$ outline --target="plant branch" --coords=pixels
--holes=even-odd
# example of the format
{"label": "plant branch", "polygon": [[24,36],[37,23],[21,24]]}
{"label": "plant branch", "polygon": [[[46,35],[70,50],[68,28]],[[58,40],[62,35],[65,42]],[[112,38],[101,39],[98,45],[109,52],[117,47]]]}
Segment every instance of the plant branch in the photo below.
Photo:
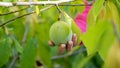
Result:
{"label": "plant branch", "polygon": [[13,68],[13,66],[15,62],[19,57],[18,53],[12,60],[8,68]]}
{"label": "plant branch", "polygon": [[0,23],[0,27],[1,27],[15,20],[25,16],[28,15],[35,13],[35,11],[28,13],[14,18],[7,21],[1,24]]}
{"label": "plant branch", "polygon": [[58,4],[58,6],[92,6],[92,4]]}
{"label": "plant branch", "polygon": [[[30,16],[29,14],[27,17],[26,15],[26,21],[25,28],[23,36],[21,43],[22,47],[23,46],[26,40],[27,34],[29,30],[29,24],[30,20],[29,22]],[[30,13],[31,12],[31,8],[28,8],[27,11],[27,13]],[[29,2],[33,0],[28,0]]]}
{"label": "plant branch", "polygon": [[[1,27],[15,20],[23,17],[37,12],[33,11],[32,12],[24,14],[25,15],[21,15],[12,19],[9,20],[1,24],[0,23],[0,27]],[[54,6],[52,5],[50,6],[49,6],[40,10],[40,12],[42,12]]]}
{"label": "plant branch", "polygon": [[37,5],[48,5],[46,4],[51,5],[53,5],[67,2],[71,2],[73,0],[66,0],[64,1],[45,1],[33,2],[0,2],[0,6],[4,6],[8,7],[13,6],[24,6]]}
{"label": "plant branch", "polygon": [[0,16],[7,15],[14,13],[21,11],[22,11],[28,8],[27,6],[26,8],[25,8],[18,10],[6,13],[0,14]]}
{"label": "plant branch", "polygon": [[79,54],[86,51],[86,49],[84,48],[80,48],[80,49],[72,53],[69,53],[57,56],[52,57],[51,60],[54,60],[64,58],[69,56],[73,56],[74,55]]}

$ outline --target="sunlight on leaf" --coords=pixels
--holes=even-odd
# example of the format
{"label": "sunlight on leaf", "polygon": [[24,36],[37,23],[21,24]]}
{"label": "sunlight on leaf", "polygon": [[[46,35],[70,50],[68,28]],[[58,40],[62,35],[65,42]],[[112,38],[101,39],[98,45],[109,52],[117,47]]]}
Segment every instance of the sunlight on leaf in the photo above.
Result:
{"label": "sunlight on leaf", "polygon": [[116,39],[111,47],[110,46],[109,52],[107,56],[107,58],[105,62],[104,68],[120,68],[120,57],[119,59],[120,55],[120,45],[118,41]]}
{"label": "sunlight on leaf", "polygon": [[87,49],[88,55],[92,54],[93,53],[97,51],[95,50],[98,50],[97,46],[98,48],[97,44],[98,45],[97,41],[98,42],[104,32],[108,26],[108,22],[98,22],[98,23],[90,28],[86,33],[86,34],[83,35],[82,40],[85,45]]}
{"label": "sunlight on leaf", "polygon": [[96,23],[96,20],[103,6],[104,0],[96,0],[94,4],[93,4],[91,9],[89,13],[88,12],[87,23],[87,28],[88,28]]}
{"label": "sunlight on leaf", "polygon": [[113,20],[116,25],[119,32],[120,32],[120,16],[118,10],[116,6],[113,2],[108,1],[108,5],[110,10],[109,12],[111,12],[111,19],[113,19]]}

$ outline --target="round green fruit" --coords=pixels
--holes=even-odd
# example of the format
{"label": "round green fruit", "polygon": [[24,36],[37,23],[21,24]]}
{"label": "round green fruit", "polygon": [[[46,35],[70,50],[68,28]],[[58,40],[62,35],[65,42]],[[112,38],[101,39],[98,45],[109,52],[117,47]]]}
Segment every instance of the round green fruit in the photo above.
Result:
{"label": "round green fruit", "polygon": [[51,26],[49,34],[50,35],[50,39],[57,45],[64,43],[66,44],[67,42],[68,41],[72,39],[72,31],[70,25],[67,25],[69,24],[63,21],[58,21],[56,22]]}

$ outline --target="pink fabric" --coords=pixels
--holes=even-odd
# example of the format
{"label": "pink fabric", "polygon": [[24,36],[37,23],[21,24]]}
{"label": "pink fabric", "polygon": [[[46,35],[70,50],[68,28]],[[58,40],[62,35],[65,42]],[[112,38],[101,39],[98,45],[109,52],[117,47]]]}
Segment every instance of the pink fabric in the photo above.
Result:
{"label": "pink fabric", "polygon": [[[75,22],[82,32],[85,33],[86,31],[86,22],[88,13],[91,7],[92,6],[85,6],[85,8],[82,13],[83,14],[78,13],[76,17],[74,19]],[[88,1],[84,0],[84,4],[87,4],[87,2]]]}

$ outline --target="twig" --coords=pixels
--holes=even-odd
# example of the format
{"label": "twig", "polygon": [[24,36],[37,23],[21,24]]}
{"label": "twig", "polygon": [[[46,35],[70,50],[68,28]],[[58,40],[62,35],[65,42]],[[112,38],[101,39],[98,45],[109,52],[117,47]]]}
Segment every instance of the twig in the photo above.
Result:
{"label": "twig", "polygon": [[24,8],[19,10],[18,10],[11,12],[0,14],[0,16],[7,15],[14,13],[27,9],[29,7]]}
{"label": "twig", "polygon": [[8,7],[13,6],[24,6],[37,5],[48,5],[46,4],[51,5],[53,5],[67,2],[71,2],[73,0],[66,0],[64,1],[45,1],[33,2],[0,2],[0,6],[4,6]]}
{"label": "twig", "polygon": [[84,48],[80,48],[80,49],[72,53],[65,54],[57,56],[52,57],[51,60],[54,60],[63,58],[74,55],[79,54],[86,51],[86,49]]}
{"label": "twig", "polygon": [[[23,15],[16,17],[5,22],[1,24],[0,23],[0,27],[1,27],[15,20],[23,17],[37,12],[34,11],[33,12],[27,13]],[[40,10],[40,12],[42,12],[54,6],[52,5],[50,6],[49,6]]]}
{"label": "twig", "polygon": [[19,57],[18,53],[12,60],[9,66],[7,67],[9,68],[13,68],[13,66],[15,62]]}
{"label": "twig", "polygon": [[28,15],[35,13],[35,11],[28,13],[14,18],[9,20],[4,23],[0,24],[0,28],[1,27],[15,20],[25,16]]}
{"label": "twig", "polygon": [[[23,46],[26,40],[27,35],[29,27],[29,23],[30,15],[28,15],[27,17],[26,15],[26,20],[25,29],[21,43],[22,47]],[[31,12],[31,8],[28,8],[27,11],[27,13],[30,13]],[[29,0],[29,2],[31,1],[33,0]]]}
{"label": "twig", "polygon": [[62,11],[58,6],[58,4],[55,5],[57,9],[59,12],[60,13],[62,13]]}
{"label": "twig", "polygon": [[92,4],[58,4],[58,6],[92,6]]}

